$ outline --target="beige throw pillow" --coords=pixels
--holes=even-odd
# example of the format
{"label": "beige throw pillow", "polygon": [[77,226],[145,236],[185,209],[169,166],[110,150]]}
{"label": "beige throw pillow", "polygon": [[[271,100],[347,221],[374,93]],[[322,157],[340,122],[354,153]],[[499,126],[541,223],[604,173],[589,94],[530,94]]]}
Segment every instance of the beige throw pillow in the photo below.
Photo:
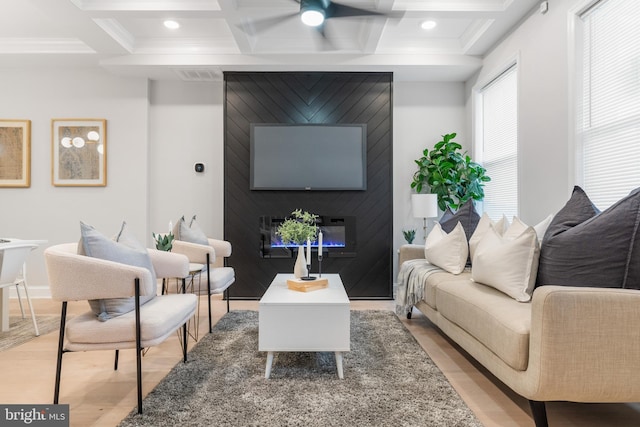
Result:
{"label": "beige throw pillow", "polygon": [[521,302],[526,302],[530,301],[536,278],[539,259],[540,248],[536,232],[533,227],[527,227],[522,233],[512,238],[508,237],[515,235],[519,225],[516,225],[512,233],[505,233],[507,236],[500,236],[496,230],[491,226],[477,246],[472,265],[472,278],[475,282],[490,286]]}
{"label": "beige throw pillow", "polygon": [[433,229],[427,237],[425,244],[425,257],[428,262],[445,270],[453,274],[459,274],[464,270],[468,256],[468,245],[465,232],[461,223],[458,223],[450,233],[446,233],[442,228],[439,223],[436,223]]}

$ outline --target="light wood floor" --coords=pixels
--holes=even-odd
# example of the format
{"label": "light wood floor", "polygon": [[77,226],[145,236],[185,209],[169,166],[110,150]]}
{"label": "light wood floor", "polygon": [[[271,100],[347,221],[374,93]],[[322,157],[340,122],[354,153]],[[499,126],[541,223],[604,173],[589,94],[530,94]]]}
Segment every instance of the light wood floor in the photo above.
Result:
{"label": "light wood floor", "polygon": [[[60,402],[70,404],[71,426],[114,426],[136,406],[135,351],[121,351],[118,371],[113,370],[113,351],[65,354],[63,365]],[[514,394],[441,334],[426,318],[416,311],[412,320],[401,319],[406,326],[443,372],[461,396],[485,426],[533,426],[526,400]],[[58,332],[38,337],[22,345],[0,353],[0,404],[46,404],[52,402]],[[640,404],[585,404],[554,402],[547,404],[550,427],[571,426],[589,427],[616,426],[640,426]],[[180,359],[181,353],[177,337],[150,349],[143,359],[143,379],[145,396]],[[352,309],[372,309],[393,310],[393,301],[352,301]],[[59,314],[60,304],[47,300],[35,300],[35,306],[38,314]],[[258,301],[231,301],[231,309],[258,310]],[[216,322],[226,311],[226,302],[214,297],[214,318]],[[206,318],[206,300],[202,296],[201,311],[201,334],[207,331]],[[69,304],[69,314],[78,314],[86,311],[86,302]],[[11,314],[19,314],[17,301],[11,300]],[[348,376],[348,365],[344,373]]]}

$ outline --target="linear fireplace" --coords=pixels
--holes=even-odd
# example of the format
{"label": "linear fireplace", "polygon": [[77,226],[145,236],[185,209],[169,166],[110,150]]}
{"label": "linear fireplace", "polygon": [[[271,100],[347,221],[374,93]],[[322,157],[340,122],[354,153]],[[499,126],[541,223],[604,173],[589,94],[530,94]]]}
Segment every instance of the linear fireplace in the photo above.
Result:
{"label": "linear fireplace", "polygon": [[[328,257],[356,257],[356,241],[355,216],[319,216],[317,224],[323,234],[323,256]],[[263,258],[290,258],[294,256],[296,246],[285,246],[276,233],[277,227],[286,219],[282,217],[268,216],[260,216],[260,256]],[[318,245],[316,241],[311,244],[313,252],[317,252]]]}

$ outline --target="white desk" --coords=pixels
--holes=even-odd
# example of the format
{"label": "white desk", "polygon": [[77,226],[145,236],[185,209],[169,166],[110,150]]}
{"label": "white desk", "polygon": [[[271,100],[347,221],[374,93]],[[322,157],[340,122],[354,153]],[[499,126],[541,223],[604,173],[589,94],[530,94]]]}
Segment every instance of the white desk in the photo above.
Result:
{"label": "white desk", "polygon": [[[0,287],[0,331],[4,332],[9,330],[9,290],[10,286]],[[0,251],[9,250],[14,247],[22,245],[38,245],[38,246],[47,242],[46,240],[27,240],[3,238],[1,240],[8,240],[6,241],[0,241]],[[21,261],[20,265],[23,267],[26,260],[27,253]],[[2,264],[0,261],[0,277],[2,277]],[[26,280],[25,271],[24,268],[22,272],[24,280]],[[0,284],[3,284],[1,280],[0,279]]]}
{"label": "white desk", "polygon": [[350,303],[339,274],[324,274],[322,278],[327,278],[329,283],[327,288],[308,292],[301,292],[288,289],[286,279],[293,278],[293,274],[277,274],[259,303],[259,351],[268,351],[265,373],[265,378],[269,378],[275,352],[317,352],[330,351],[335,353],[338,376],[343,379],[342,351],[350,351]]}

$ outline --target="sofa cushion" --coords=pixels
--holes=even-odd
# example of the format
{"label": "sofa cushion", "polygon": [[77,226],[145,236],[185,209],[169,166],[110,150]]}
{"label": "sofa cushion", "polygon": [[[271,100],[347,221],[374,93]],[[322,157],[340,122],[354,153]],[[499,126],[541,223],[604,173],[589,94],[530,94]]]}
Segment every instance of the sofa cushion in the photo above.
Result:
{"label": "sofa cushion", "polygon": [[453,274],[459,274],[464,270],[468,257],[468,245],[466,236],[463,227],[459,222],[449,234],[442,230],[440,224],[436,223],[434,227],[427,237],[425,243],[425,258],[428,262]]}
{"label": "sofa cushion", "polygon": [[465,331],[481,343],[507,364],[515,370],[524,371],[528,367],[529,340],[531,325],[531,304],[523,304],[516,301],[505,294],[490,287],[475,283],[466,276],[460,275],[457,280],[441,280],[436,289],[436,297],[439,314]]}
{"label": "sofa cushion", "polygon": [[472,236],[480,220],[480,216],[475,209],[473,201],[470,199],[461,206],[459,208],[455,213],[448,207],[439,221],[442,228],[446,233],[450,233],[456,226],[458,222],[462,224],[467,240]]}
{"label": "sofa cushion", "polygon": [[571,198],[550,224],[542,243],[537,284],[542,285],[552,285],[640,289],[640,187],[603,212],[599,214],[582,189],[575,187]]}
{"label": "sofa cushion", "polygon": [[500,236],[491,226],[477,246],[472,265],[472,279],[476,282],[490,286],[501,291],[520,302],[528,302],[531,298],[531,294],[535,284],[539,259],[539,245],[536,233],[533,227],[528,227],[520,232],[522,223],[514,222],[510,228],[516,228],[510,235],[508,229],[504,236]]}
{"label": "sofa cushion", "polygon": [[464,284],[470,280],[470,272],[466,271],[458,275],[454,275],[447,272],[442,271],[430,274],[425,282],[425,288],[423,301],[428,305],[435,310],[437,310],[437,290],[441,283],[446,282],[453,281]]}

